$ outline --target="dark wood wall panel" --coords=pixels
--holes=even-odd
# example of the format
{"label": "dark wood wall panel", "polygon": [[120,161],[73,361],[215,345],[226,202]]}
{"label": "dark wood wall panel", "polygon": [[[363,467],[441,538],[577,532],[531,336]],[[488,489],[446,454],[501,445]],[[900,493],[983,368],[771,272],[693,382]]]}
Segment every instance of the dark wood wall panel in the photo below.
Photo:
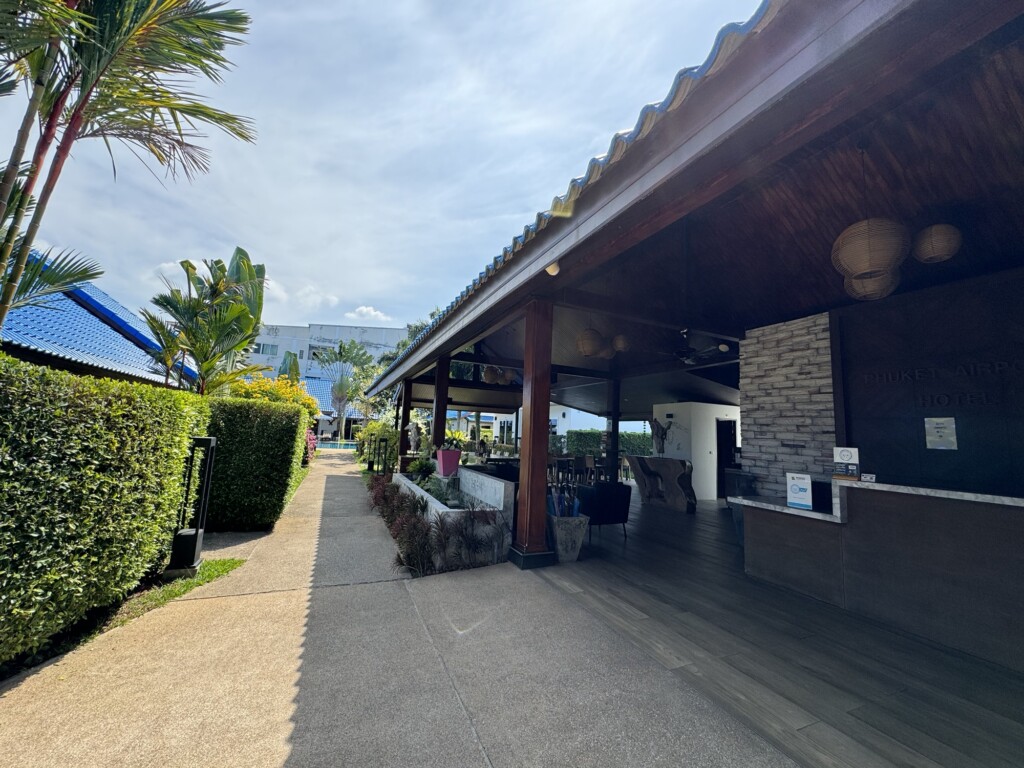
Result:
{"label": "dark wood wall panel", "polygon": [[[960,283],[929,289],[838,311],[849,444],[860,447],[862,471],[875,473],[879,482],[1024,497],[1024,274],[1024,270],[1015,270]],[[926,444],[925,418],[956,418],[957,450],[929,449]]]}
{"label": "dark wood wall panel", "polygon": [[843,555],[847,609],[1021,671],[1024,666],[1024,509],[935,498],[850,489],[848,501],[849,523],[843,527]]}
{"label": "dark wood wall panel", "polygon": [[819,599],[842,607],[844,603],[842,578],[841,525],[744,506],[745,571],[748,575],[790,588]]}

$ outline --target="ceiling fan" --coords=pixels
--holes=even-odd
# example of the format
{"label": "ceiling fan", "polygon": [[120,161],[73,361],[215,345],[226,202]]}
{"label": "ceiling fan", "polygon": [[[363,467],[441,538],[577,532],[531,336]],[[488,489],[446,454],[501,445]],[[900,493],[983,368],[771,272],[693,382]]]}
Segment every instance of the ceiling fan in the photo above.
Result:
{"label": "ceiling fan", "polygon": [[682,345],[670,352],[658,350],[658,354],[674,356],[687,365],[692,366],[719,359],[727,359],[730,352],[734,357],[738,350],[737,346],[707,335],[694,333],[692,339],[689,330],[685,328],[680,331]]}

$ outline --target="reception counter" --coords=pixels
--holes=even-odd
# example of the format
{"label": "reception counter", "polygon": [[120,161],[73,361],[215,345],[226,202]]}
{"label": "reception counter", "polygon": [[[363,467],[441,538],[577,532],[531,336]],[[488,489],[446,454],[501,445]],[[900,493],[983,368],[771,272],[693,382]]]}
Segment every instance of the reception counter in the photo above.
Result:
{"label": "reception counter", "polygon": [[787,508],[783,500],[763,497],[729,497],[743,511],[746,573],[785,587],[1024,672],[1024,517],[1024,498],[836,479],[833,483],[832,514]]}

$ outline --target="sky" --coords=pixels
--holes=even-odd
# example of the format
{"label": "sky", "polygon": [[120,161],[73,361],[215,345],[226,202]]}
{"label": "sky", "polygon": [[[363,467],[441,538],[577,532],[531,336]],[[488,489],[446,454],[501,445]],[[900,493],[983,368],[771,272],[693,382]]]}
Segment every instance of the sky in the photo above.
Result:
{"label": "sky", "polygon": [[[247,44],[229,51],[234,67],[219,85],[196,86],[216,106],[253,119],[259,137],[252,145],[212,132],[201,143],[212,151],[212,171],[193,180],[169,179],[139,163],[127,148],[115,146],[116,180],[106,148],[97,139],[78,142],[45,216],[37,245],[71,248],[99,262],[105,273],[96,284],[136,312],[163,288],[161,274],[183,285],[179,260],[228,259],[239,244],[268,274],[263,320],[269,325],[319,323],[398,326],[426,317],[435,306],[445,306],[587,167],[589,159],[605,152],[615,131],[632,128],[644,104],[664,99],[678,70],[704,62],[722,25],[752,17],[760,0],[547,0],[412,0],[328,2],[321,0],[228,0],[253,18]],[[23,103],[13,96],[0,103],[0,128],[12,143]]]}

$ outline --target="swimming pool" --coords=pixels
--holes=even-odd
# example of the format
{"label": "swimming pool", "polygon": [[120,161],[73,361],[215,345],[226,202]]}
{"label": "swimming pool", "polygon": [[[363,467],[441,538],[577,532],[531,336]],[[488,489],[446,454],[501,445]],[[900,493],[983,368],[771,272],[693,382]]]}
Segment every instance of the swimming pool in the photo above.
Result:
{"label": "swimming pool", "polygon": [[333,449],[354,450],[356,447],[356,442],[352,440],[347,440],[345,441],[324,441],[318,442],[317,449]]}

